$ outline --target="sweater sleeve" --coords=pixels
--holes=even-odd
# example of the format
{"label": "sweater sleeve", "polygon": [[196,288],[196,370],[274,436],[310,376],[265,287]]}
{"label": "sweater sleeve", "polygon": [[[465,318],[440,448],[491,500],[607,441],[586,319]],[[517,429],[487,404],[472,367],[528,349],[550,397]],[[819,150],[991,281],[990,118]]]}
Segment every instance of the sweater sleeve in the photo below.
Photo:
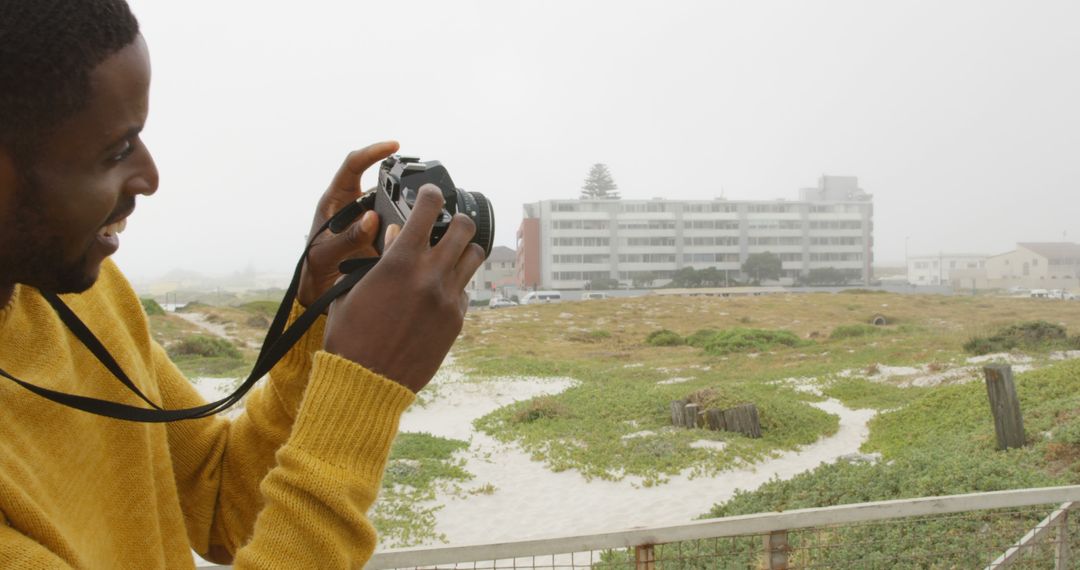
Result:
{"label": "sweater sleeve", "polygon": [[[375,532],[364,514],[375,499],[401,414],[416,397],[409,390],[344,359],[321,352],[314,357],[286,359],[280,364],[306,366],[311,372],[306,392],[278,379],[279,368],[273,369],[270,382],[248,394],[244,413],[232,421],[215,418],[169,424],[169,439],[183,512],[193,548],[210,560],[227,563],[236,554],[236,568],[317,567],[359,566],[375,548]],[[172,380],[160,383],[168,408],[196,405],[200,398],[158,347],[159,370]],[[286,376],[298,371],[284,370]]]}
{"label": "sweater sleeve", "polygon": [[366,564],[376,545],[376,534],[365,513],[376,498],[391,444],[396,435],[400,416],[416,397],[411,391],[340,357],[321,352],[316,355],[310,383],[289,441],[277,454],[277,465],[264,479],[261,486],[266,503],[258,518],[251,541],[238,552],[235,568],[358,568]]}
{"label": "sweater sleeve", "polygon": [[[320,318],[270,372],[268,380],[247,395],[244,413],[231,421],[218,418],[168,423],[167,430],[174,474],[190,540],[195,551],[215,559],[225,559],[246,540],[262,502],[258,487],[261,479],[275,464],[274,455],[288,438],[310,374],[312,356],[321,346],[324,319]],[[201,405],[204,401],[191,384],[175,366],[160,345],[151,346],[154,370],[166,409],[177,409]],[[290,323],[304,310],[300,305],[293,305]]]}

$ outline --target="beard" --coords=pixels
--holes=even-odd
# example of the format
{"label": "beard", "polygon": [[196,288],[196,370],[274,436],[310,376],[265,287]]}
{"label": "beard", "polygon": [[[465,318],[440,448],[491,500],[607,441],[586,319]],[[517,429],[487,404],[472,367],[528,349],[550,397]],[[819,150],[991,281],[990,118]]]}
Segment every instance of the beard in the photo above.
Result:
{"label": "beard", "polygon": [[3,281],[31,286],[45,292],[58,293],[80,293],[90,288],[96,280],[97,272],[88,271],[88,248],[74,261],[65,260],[64,250],[65,240],[54,230],[41,199],[41,183],[30,169],[20,169],[22,173],[15,194],[13,220],[10,233],[4,241],[4,251],[0,252],[0,267],[4,268]]}

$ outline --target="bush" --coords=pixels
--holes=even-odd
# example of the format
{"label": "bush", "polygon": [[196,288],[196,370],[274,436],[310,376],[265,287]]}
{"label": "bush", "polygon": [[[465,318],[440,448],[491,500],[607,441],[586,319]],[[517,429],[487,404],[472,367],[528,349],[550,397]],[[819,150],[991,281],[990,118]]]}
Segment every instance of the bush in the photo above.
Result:
{"label": "bush", "polygon": [[750,403],[746,399],[733,394],[723,388],[715,387],[711,387],[698,390],[690,394],[687,398],[688,403],[697,404],[701,410],[715,409],[726,410],[745,403]]}
{"label": "bush", "polygon": [[646,343],[652,346],[679,346],[684,344],[684,339],[676,333],[667,329],[662,329],[650,333],[646,338]]}
{"label": "bush", "polygon": [[271,319],[276,315],[280,305],[280,301],[274,301],[265,300],[261,301],[253,301],[245,303],[236,308],[251,314]]}
{"label": "bush", "polygon": [[704,348],[706,344],[712,337],[716,335],[719,331],[715,329],[701,329],[686,337],[685,342],[688,345],[698,348]]}
{"label": "bush", "polygon": [[567,416],[568,409],[551,396],[541,396],[526,402],[514,415],[512,420],[516,423],[531,423],[543,419],[549,419]]}
{"label": "bush", "polygon": [[883,328],[873,325],[861,324],[842,325],[835,328],[830,335],[830,338],[836,340],[850,338],[855,338],[878,335],[883,332]]}
{"label": "bush", "polygon": [[191,312],[198,312],[204,309],[209,307],[209,305],[205,303],[198,301],[191,301],[176,309],[176,312],[184,313]]}
{"label": "bush", "polygon": [[981,355],[998,352],[1008,352],[1016,349],[1027,350],[1034,350],[1060,348],[1074,348],[1077,344],[1077,338],[1070,339],[1064,326],[1043,321],[1033,321],[1007,326],[989,337],[977,336],[972,338],[963,345],[964,350],[975,355]]}
{"label": "bush", "polygon": [[165,310],[152,298],[140,298],[143,309],[148,316],[163,315],[165,314]]}
{"label": "bush", "polygon": [[808,343],[790,331],[740,328],[734,328],[717,332],[710,338],[704,341],[703,349],[709,354],[720,355],[739,352],[762,352],[779,347],[790,347],[801,346]]}
{"label": "bush", "polygon": [[241,358],[241,353],[235,345],[223,338],[203,335],[191,335],[172,345],[168,350],[170,356],[198,356],[211,358],[216,357]]}

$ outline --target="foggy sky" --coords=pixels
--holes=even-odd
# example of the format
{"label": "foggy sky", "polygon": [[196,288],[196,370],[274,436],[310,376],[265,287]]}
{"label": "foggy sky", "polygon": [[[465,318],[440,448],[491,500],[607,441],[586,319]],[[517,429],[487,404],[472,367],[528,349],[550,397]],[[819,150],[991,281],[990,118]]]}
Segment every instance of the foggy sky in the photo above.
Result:
{"label": "foggy sky", "polygon": [[[299,255],[316,201],[348,150],[382,139],[399,139],[404,153],[444,161],[459,186],[488,195],[497,210],[496,243],[512,247],[524,201],[576,197],[591,163],[606,162],[624,198],[711,199],[797,199],[798,188],[814,186],[820,174],[856,176],[875,201],[876,263],[902,265],[907,244],[911,255],[942,252],[1002,253],[1019,241],[1080,240],[1080,38],[1080,2],[658,2],[620,1],[530,2],[493,1],[393,2],[238,2],[130,0],[149,44],[153,68],[150,117],[144,136],[162,171],[159,193],[141,201],[122,238],[117,262],[134,279],[151,278],[177,267],[218,275],[252,266],[260,271],[285,272]],[[367,188],[376,180],[373,170],[362,181]]]}

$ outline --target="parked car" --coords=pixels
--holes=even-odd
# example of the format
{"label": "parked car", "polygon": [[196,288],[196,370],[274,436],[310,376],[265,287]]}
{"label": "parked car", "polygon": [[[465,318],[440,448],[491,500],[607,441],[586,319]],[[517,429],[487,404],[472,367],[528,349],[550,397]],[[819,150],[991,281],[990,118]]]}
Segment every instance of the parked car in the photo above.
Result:
{"label": "parked car", "polygon": [[493,309],[516,306],[519,304],[511,300],[501,297],[493,297],[489,302],[488,306]]}
{"label": "parked car", "polygon": [[585,292],[582,297],[583,300],[605,299],[610,297],[607,293],[599,292]]}

